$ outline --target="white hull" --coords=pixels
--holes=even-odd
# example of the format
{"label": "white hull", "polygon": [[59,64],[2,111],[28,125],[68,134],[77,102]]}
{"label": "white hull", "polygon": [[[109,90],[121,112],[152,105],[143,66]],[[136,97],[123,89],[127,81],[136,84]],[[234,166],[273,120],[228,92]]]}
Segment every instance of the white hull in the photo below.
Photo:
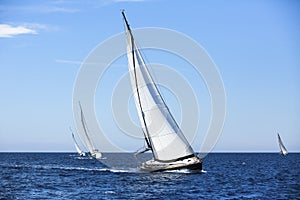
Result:
{"label": "white hull", "polygon": [[93,152],[91,155],[92,157],[98,159],[102,158],[102,154],[99,152]]}
{"label": "white hull", "polygon": [[177,169],[187,169],[201,171],[202,169],[202,160],[199,158],[195,156],[194,157],[188,158],[182,160],[170,162],[161,162],[153,160],[149,160],[141,164],[140,168],[144,171],[154,172],[157,171],[176,170]]}
{"label": "white hull", "polygon": [[85,153],[84,152],[80,152],[79,154],[78,152],[79,156],[84,157],[85,155]]}
{"label": "white hull", "polygon": [[289,153],[285,150],[281,150],[281,152],[280,153],[285,156],[286,155]]}

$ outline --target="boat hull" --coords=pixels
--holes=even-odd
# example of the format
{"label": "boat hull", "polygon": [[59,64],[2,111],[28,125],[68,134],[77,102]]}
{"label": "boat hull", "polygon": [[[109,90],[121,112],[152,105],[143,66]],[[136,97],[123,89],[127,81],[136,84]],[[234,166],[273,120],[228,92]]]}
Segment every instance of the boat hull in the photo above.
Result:
{"label": "boat hull", "polygon": [[80,152],[79,154],[78,152],[79,156],[84,157],[85,155],[85,153],[84,152]]}
{"label": "boat hull", "polygon": [[93,158],[97,159],[101,159],[102,155],[100,152],[94,152],[91,154]]}
{"label": "boat hull", "polygon": [[195,156],[194,157],[181,160],[172,162],[161,162],[154,160],[153,159],[145,162],[140,165],[141,170],[149,172],[154,172],[163,171],[174,170],[185,169],[202,172],[202,160],[199,158]]}

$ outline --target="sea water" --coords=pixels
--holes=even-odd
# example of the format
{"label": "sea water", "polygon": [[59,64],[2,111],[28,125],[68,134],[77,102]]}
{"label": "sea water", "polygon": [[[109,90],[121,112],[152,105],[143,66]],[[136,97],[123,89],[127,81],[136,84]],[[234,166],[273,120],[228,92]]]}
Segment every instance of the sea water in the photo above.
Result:
{"label": "sea water", "polygon": [[277,153],[211,153],[203,159],[203,173],[195,173],[185,170],[179,170],[163,172],[148,173],[140,171],[134,158],[133,154],[125,153],[105,154],[102,162],[86,157],[79,157],[74,153],[0,153],[0,199],[107,199],[300,199],[300,153],[291,153],[286,156],[282,156]]}

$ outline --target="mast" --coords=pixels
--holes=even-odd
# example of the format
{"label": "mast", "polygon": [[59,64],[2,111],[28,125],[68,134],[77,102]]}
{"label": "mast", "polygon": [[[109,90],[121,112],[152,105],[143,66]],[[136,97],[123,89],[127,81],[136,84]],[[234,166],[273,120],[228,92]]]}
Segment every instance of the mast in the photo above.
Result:
{"label": "mast", "polygon": [[147,126],[145,119],[145,116],[142,108],[141,101],[138,84],[137,79],[136,71],[135,60],[135,51],[134,47],[135,47],[134,43],[134,39],[128,22],[126,18],[124,10],[123,9],[122,13],[124,21],[125,21],[126,27],[130,35],[131,41],[131,50],[133,62],[134,71],[135,81],[137,95],[138,97],[139,107],[142,114],[143,121],[146,132],[146,134],[143,129],[143,131],[145,140],[147,144],[148,148],[152,149],[151,143],[149,139],[149,134]]}
{"label": "mast", "polygon": [[88,148],[91,154],[92,153],[94,152],[94,148],[92,144],[91,140],[88,134],[88,129],[87,131],[86,123],[82,108],[80,101],[79,100],[79,105],[81,113],[81,120],[85,135],[85,136],[87,140],[88,141],[86,143]]}
{"label": "mast", "polygon": [[180,129],[165,103],[149,71],[139,50],[135,45],[133,36],[130,27],[123,11],[122,14],[126,25],[127,39],[127,49],[128,67],[129,67],[131,83],[133,91],[135,91],[134,96],[136,106],[139,118],[143,128],[145,139],[153,154],[154,160],[163,162],[167,162],[186,159],[184,158],[195,156],[194,151]]}

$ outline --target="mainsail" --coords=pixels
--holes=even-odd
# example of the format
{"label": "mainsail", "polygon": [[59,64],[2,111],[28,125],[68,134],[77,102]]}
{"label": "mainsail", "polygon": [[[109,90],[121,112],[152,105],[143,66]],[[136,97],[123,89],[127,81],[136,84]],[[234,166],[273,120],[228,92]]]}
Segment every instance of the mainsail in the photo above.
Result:
{"label": "mainsail", "polygon": [[288,152],[285,146],[284,146],[280,136],[279,133],[277,133],[279,146],[280,148],[281,154],[286,155],[288,154]]}
{"label": "mainsail", "polygon": [[127,50],[128,65],[132,88],[134,92],[134,97],[137,110],[147,145],[152,151],[154,159],[158,161],[166,161],[164,162],[179,160],[189,157],[194,156],[194,152],[190,145],[177,124],[165,103],[158,89],[151,76],[142,56],[140,51],[136,45],[130,28],[124,13],[122,12],[126,26]]}
{"label": "mainsail", "polygon": [[78,144],[76,140],[73,132],[70,126],[69,128],[72,134],[72,136],[76,150],[80,156],[85,156],[85,153],[80,149]]}
{"label": "mainsail", "polygon": [[84,137],[84,142],[92,157],[98,158],[102,158],[100,157],[102,156],[98,149],[95,149],[93,145],[92,141],[89,135],[89,131],[88,130],[87,125],[82,108],[81,103],[80,105],[80,101],[79,103],[80,111],[81,121],[83,128],[84,132],[83,139]]}

